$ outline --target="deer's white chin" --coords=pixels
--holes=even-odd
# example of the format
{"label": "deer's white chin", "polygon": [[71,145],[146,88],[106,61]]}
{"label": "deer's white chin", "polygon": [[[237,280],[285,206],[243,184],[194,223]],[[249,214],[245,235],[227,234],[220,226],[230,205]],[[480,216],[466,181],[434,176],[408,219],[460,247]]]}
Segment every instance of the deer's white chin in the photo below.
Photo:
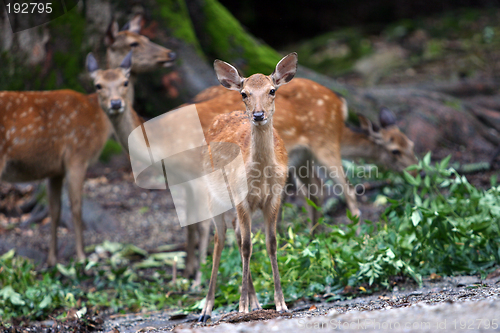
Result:
{"label": "deer's white chin", "polygon": [[116,116],[123,113],[125,109],[125,107],[122,107],[122,108],[115,110],[117,109],[109,109],[108,111],[108,115],[111,116]]}
{"label": "deer's white chin", "polygon": [[252,120],[253,125],[258,126],[262,126],[268,123],[268,119],[267,118],[261,121],[256,121]]}

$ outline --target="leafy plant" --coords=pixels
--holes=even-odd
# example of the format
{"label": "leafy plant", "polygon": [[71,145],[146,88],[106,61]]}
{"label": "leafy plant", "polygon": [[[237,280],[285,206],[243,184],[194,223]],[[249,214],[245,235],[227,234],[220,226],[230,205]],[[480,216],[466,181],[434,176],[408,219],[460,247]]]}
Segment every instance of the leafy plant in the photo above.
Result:
{"label": "leafy plant", "polygon": [[[416,283],[421,284],[423,275],[437,273],[441,275],[460,274],[485,274],[500,262],[500,187],[493,187],[486,191],[475,188],[452,168],[448,167],[450,157],[432,165],[429,153],[419,163],[408,170],[416,172],[416,178],[406,171],[403,177],[385,174],[393,179],[392,185],[384,189],[382,196],[389,205],[378,222],[366,221],[361,225],[356,218],[350,216],[351,223],[345,226],[331,225],[325,220],[319,221],[327,231],[312,236],[302,221],[296,221],[287,231],[287,235],[279,238],[278,261],[282,284],[286,300],[291,301],[304,297],[311,298],[323,297],[331,300],[345,297],[345,290],[364,290],[368,287],[375,288],[379,286],[390,288],[390,277],[398,275],[410,276]],[[233,308],[239,296],[239,287],[241,283],[241,261],[236,245],[232,244],[223,250],[218,282],[219,289],[215,306]],[[266,251],[264,234],[257,232],[252,239],[253,247],[251,270],[255,288],[262,303],[271,306],[273,301],[273,286],[271,270]],[[208,281],[212,263],[208,263],[204,268],[204,278]],[[289,211],[295,208],[286,205],[284,215],[290,216]],[[426,176],[419,176],[422,171]]]}
{"label": "leafy plant", "polygon": [[[87,310],[110,309],[114,312],[134,312],[140,310],[155,310],[171,306],[177,307],[179,302],[188,305],[196,301],[196,298],[189,299],[183,294],[189,287],[189,280],[180,278],[173,284],[172,276],[165,271],[165,267],[176,263],[180,269],[184,266],[183,259],[185,253],[174,252],[149,254],[145,251],[133,245],[126,245],[118,243],[105,242],[95,247],[96,252],[87,263],[71,263],[67,265],[59,264],[54,268],[37,271],[32,261],[16,255],[13,249],[0,257],[0,325],[15,321],[43,319],[49,316],[63,316],[68,309]],[[152,271],[150,267],[159,267]]]}

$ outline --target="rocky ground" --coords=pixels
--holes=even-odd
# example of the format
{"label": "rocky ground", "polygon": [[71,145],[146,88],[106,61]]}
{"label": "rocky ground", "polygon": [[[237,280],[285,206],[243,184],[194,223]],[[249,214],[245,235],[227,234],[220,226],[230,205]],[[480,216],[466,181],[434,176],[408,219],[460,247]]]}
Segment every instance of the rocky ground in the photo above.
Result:
{"label": "rocky ground", "polygon": [[110,333],[171,332],[301,332],[318,331],[323,332],[335,330],[358,332],[370,331],[375,332],[432,332],[441,331],[500,332],[500,270],[484,281],[474,276],[464,276],[444,278],[433,276],[424,280],[422,289],[410,284],[401,284],[394,288],[392,292],[382,292],[346,300],[329,303],[298,302],[290,306],[290,312],[281,314],[273,310],[262,310],[243,315],[236,312],[226,313],[215,313],[211,322],[205,325],[197,324],[197,315],[188,315],[169,311],[137,314],[113,315],[107,317],[91,316],[85,320],[58,322],[51,320],[35,324],[30,327],[30,332],[57,332],[76,331],[80,332],[95,331]]}

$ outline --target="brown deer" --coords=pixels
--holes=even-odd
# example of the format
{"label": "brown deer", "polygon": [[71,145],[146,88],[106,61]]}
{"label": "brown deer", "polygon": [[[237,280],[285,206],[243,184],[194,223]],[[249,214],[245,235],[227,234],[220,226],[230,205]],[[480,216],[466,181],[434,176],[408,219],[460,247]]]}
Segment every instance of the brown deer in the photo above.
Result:
{"label": "brown deer", "polygon": [[[251,234],[252,214],[259,209],[263,211],[266,239],[266,245],[272,268],[275,289],[274,296],[277,311],[287,311],[281,287],[277,261],[276,224],[283,189],[287,176],[287,155],[284,143],[273,126],[275,114],[275,98],[278,88],[293,79],[297,68],[297,53],[291,53],[283,58],[277,65],[275,70],[271,75],[255,74],[247,78],[241,77],[236,68],[220,60],[215,61],[214,66],[219,82],[227,89],[238,91],[241,95],[247,112],[234,112],[216,117],[206,135],[206,141],[210,143],[210,157],[203,162],[209,171],[220,157],[228,154],[225,145],[212,145],[217,142],[236,143],[240,148],[244,161],[248,186],[248,195],[236,207],[235,233],[242,260],[242,285],[239,306],[239,312],[249,313],[249,304],[252,309],[260,309],[249,268],[249,264],[252,251]],[[223,246],[225,240],[226,226],[223,213],[213,219],[216,230],[213,266],[206,303],[198,321],[205,322],[210,318],[214,302],[216,281]],[[207,183],[211,196],[210,201],[218,201],[220,190],[226,190],[213,183]],[[229,179],[232,175],[226,175]]]}
{"label": "brown deer", "polygon": [[[81,260],[85,258],[81,217],[82,187],[88,165],[99,156],[101,150],[112,131],[109,121],[100,108],[96,94],[86,95],[69,90],[38,92],[0,92],[0,170],[1,180],[12,182],[34,181],[48,178],[49,208],[51,220],[51,238],[47,260],[48,265],[54,265],[57,261],[57,227],[59,222],[61,205],[61,194],[64,176],[67,178],[72,215],[75,231],[77,258]],[[137,71],[148,70],[174,60],[172,52],[145,39],[136,32],[129,30],[113,32],[114,42],[108,45],[108,60],[118,53],[128,52],[134,47],[133,58],[143,65]],[[136,18],[129,26],[134,27],[140,21]],[[116,44],[125,37],[129,43]],[[135,41],[142,47],[135,46]],[[110,26],[116,26],[115,22]]]}
{"label": "brown deer", "polygon": [[[138,14],[131,20],[119,31],[118,23],[114,21],[109,25],[105,36],[107,68],[118,68],[127,54],[132,50],[133,54],[130,82],[135,83],[136,79],[136,74],[141,73],[150,72],[160,67],[168,67],[172,66],[176,56],[175,52],[151,42],[146,36],[140,35],[143,20],[142,15]],[[132,101],[134,97],[133,91],[134,87],[130,86]]]}

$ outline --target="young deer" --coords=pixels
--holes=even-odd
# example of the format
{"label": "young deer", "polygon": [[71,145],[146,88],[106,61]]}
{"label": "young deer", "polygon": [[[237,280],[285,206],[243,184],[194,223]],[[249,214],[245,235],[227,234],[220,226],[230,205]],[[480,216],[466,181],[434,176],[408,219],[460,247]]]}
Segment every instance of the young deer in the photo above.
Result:
{"label": "young deer", "polygon": [[[33,181],[48,178],[49,209],[51,218],[51,237],[47,262],[51,266],[57,262],[57,228],[60,216],[62,186],[64,177],[67,178],[72,215],[75,231],[77,259],[85,259],[81,218],[82,188],[88,164],[97,158],[112,130],[108,120],[101,110],[96,94],[86,95],[69,90],[38,92],[0,92],[0,171],[1,179],[10,182],[18,182]],[[119,53],[128,52],[134,47],[133,58],[144,65],[137,67],[137,71],[150,70],[157,66],[173,60],[171,51],[154,44],[133,31],[114,31],[114,42],[108,45],[108,59]],[[118,40],[126,38],[129,43],[116,44]],[[132,23],[128,25],[134,27],[137,23]],[[134,43],[143,45],[137,48]],[[134,22],[138,22],[136,17]]]}
{"label": "young deer", "polygon": [[[219,60],[215,61],[214,66],[219,81],[226,88],[237,91],[242,95],[247,112],[235,112],[217,116],[206,134],[206,142],[225,142],[237,144],[242,152],[247,177],[248,193],[245,199],[236,206],[237,217],[235,231],[242,260],[242,286],[239,307],[240,312],[248,313],[250,304],[252,309],[260,309],[249,270],[249,264],[252,251],[251,234],[251,215],[258,209],[263,211],[265,223],[266,245],[272,267],[275,290],[274,295],[277,311],[287,311],[281,287],[276,254],[277,249],[276,236],[277,214],[280,206],[282,191],[287,175],[287,153],[283,142],[272,125],[275,114],[275,95],[278,88],[293,79],[297,68],[297,53],[291,53],[280,61],[271,75],[256,74],[244,79],[232,65]],[[210,318],[214,301],[216,281],[226,230],[224,213],[213,218],[216,230],[213,266],[206,303],[199,319],[200,322],[205,322]],[[217,149],[210,143],[210,157],[204,161],[205,165],[209,171],[219,157],[227,154],[224,144]],[[221,189],[215,184],[207,183],[211,196],[210,200],[215,202],[219,198],[218,193]]]}
{"label": "young deer", "polygon": [[[361,116],[362,130],[358,132],[344,125],[347,117],[347,104],[345,100],[329,89],[313,81],[306,79],[296,78],[289,84],[280,89],[280,93],[276,98],[276,113],[274,117],[274,125],[285,143],[289,156],[289,165],[293,171],[305,166],[309,168],[304,176],[297,175],[306,185],[312,184],[315,172],[312,168],[312,160],[317,164],[325,166],[329,169],[329,177],[333,179],[343,187],[348,207],[355,215],[359,214],[354,191],[348,186],[340,158],[357,158],[362,157],[372,159],[375,163],[384,165],[392,169],[400,171],[417,161],[413,151],[413,144],[396,126],[394,116],[387,109],[381,113],[382,130],[378,131],[367,119]],[[225,91],[221,86],[208,88],[194,98],[202,125],[205,129],[217,114],[230,112],[236,109],[241,109],[243,105],[237,92]]]}

